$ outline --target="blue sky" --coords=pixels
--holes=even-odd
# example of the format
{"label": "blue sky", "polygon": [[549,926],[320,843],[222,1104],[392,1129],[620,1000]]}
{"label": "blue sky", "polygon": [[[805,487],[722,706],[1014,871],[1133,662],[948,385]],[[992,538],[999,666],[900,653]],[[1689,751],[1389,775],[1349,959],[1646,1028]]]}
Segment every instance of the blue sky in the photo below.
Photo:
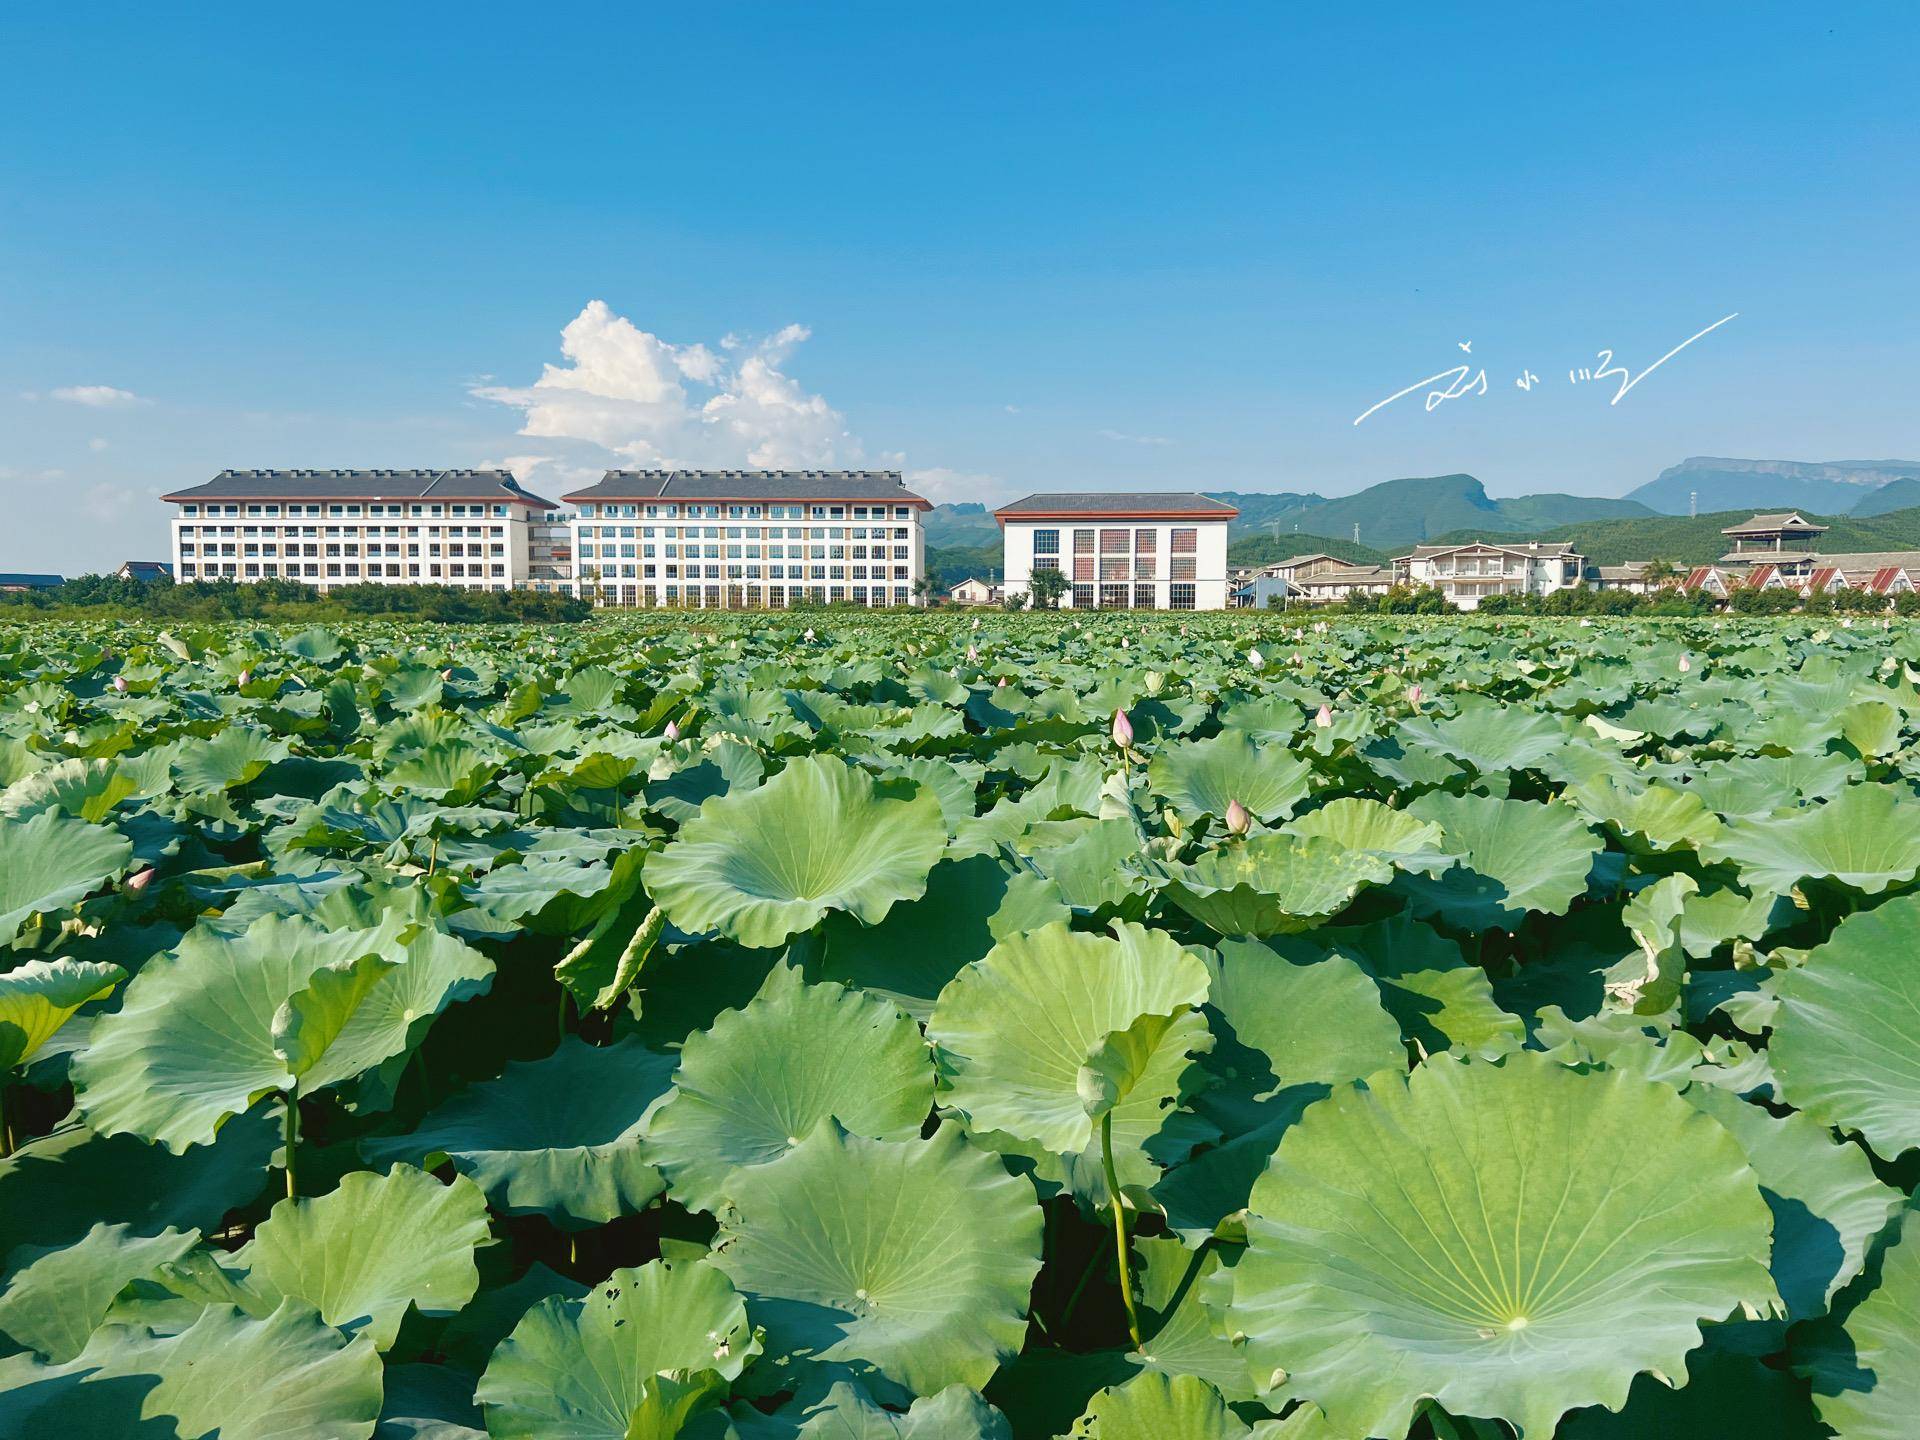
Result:
{"label": "blue sky", "polygon": [[[1920,234],[1912,73],[1920,16],[1911,5],[1552,5],[1414,6],[483,6],[12,6],[0,20],[0,485],[14,504],[0,568],[90,569],[164,551],[163,491],[230,466],[515,464],[549,495],[612,463],[902,465],[936,498],[995,500],[1034,489],[1114,486],[1346,492],[1392,476],[1472,471],[1498,495],[1554,489],[1618,495],[1691,453],[1814,459],[1919,457]],[[1635,371],[1707,324],[1739,312],[1623,398],[1565,378],[1606,346]],[[1469,357],[1489,387],[1426,412],[1417,394],[1352,425],[1374,401]]]}

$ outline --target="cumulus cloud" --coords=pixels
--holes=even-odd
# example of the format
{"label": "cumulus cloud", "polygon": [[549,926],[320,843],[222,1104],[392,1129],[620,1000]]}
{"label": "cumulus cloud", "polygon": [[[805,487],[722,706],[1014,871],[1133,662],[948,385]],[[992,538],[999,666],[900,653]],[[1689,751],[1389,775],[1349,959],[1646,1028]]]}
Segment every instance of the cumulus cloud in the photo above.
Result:
{"label": "cumulus cloud", "polygon": [[1126,433],[1111,429],[1103,429],[1098,432],[1101,437],[1115,442],[1146,446],[1165,446],[1174,443],[1169,437],[1153,435],[1138,435]]}
{"label": "cumulus cloud", "polygon": [[96,453],[108,450],[110,442],[104,438],[94,437],[88,441],[88,448]]}
{"label": "cumulus cloud", "polygon": [[105,385],[81,385],[56,388],[49,393],[53,399],[95,408],[116,408],[146,403],[143,398],[127,390]]}
{"label": "cumulus cloud", "polygon": [[805,326],[791,325],[758,342],[727,335],[715,350],[702,343],[676,344],[640,328],[596,299],[562,330],[563,365],[547,364],[531,386],[476,385],[472,394],[519,410],[524,437],[590,442],[634,466],[809,467],[861,464],[860,443],[847,432],[843,417],[819,395],[807,392],[784,368],[796,347],[810,336]]}

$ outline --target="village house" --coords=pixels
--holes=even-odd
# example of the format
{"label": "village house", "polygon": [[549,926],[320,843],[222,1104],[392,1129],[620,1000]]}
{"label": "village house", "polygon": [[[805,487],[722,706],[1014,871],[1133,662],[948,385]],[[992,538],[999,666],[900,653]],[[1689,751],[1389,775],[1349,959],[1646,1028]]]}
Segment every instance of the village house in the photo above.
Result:
{"label": "village house", "polygon": [[1450,603],[1463,610],[1473,610],[1488,595],[1544,595],[1560,589],[1581,588],[1585,583],[1586,560],[1570,541],[1538,541],[1506,545],[1477,540],[1453,545],[1420,545],[1392,562],[1394,576],[1402,583],[1436,586]]}

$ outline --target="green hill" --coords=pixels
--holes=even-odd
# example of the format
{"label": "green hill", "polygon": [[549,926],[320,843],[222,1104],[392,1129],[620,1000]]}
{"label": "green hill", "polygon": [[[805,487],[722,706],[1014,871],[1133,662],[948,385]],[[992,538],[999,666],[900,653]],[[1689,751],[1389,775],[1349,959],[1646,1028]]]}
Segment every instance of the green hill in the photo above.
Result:
{"label": "green hill", "polygon": [[1848,512],[1855,517],[1874,517],[1905,509],[1920,507],[1920,478],[1903,478],[1892,481],[1867,495]]}
{"label": "green hill", "polygon": [[[1464,529],[1435,537],[1437,543],[1460,543],[1477,538],[1504,544],[1523,544],[1532,540],[1567,540],[1576,544],[1594,564],[1612,564],[1658,558],[1686,564],[1710,563],[1733,548],[1721,528],[1749,519],[1754,510],[1745,508],[1691,516],[1660,516],[1599,520],[1534,532]],[[1800,511],[1807,518],[1830,527],[1817,546],[1826,553],[1920,549],[1920,508],[1908,508],[1877,517],[1825,516]]]}
{"label": "green hill", "polygon": [[1211,492],[1243,511],[1232,528],[1234,536],[1265,532],[1286,546],[1288,533],[1353,538],[1357,526],[1359,542],[1377,551],[1396,551],[1445,533],[1474,527],[1528,533],[1605,517],[1645,517],[1654,512],[1633,501],[1550,493],[1496,500],[1488,496],[1482,483],[1470,474],[1392,479],[1349,496],[1327,499],[1316,496],[1269,496],[1236,492]]}
{"label": "green hill", "polygon": [[1297,554],[1321,552],[1358,564],[1384,565],[1389,557],[1385,553],[1348,540],[1288,531],[1276,539],[1268,534],[1244,535],[1230,540],[1228,559],[1230,564],[1261,566],[1278,562]]}

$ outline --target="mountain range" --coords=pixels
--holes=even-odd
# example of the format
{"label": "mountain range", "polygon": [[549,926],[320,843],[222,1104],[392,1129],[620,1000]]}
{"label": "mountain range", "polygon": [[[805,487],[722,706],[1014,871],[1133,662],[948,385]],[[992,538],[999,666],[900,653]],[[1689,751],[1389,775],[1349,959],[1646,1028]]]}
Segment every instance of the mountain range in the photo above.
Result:
{"label": "mountain range", "polygon": [[1674,515],[1741,508],[1810,509],[1826,514],[1874,515],[1920,503],[1920,462],[1895,460],[1810,462],[1702,457],[1691,457],[1628,493],[1627,498],[1659,513]]}

